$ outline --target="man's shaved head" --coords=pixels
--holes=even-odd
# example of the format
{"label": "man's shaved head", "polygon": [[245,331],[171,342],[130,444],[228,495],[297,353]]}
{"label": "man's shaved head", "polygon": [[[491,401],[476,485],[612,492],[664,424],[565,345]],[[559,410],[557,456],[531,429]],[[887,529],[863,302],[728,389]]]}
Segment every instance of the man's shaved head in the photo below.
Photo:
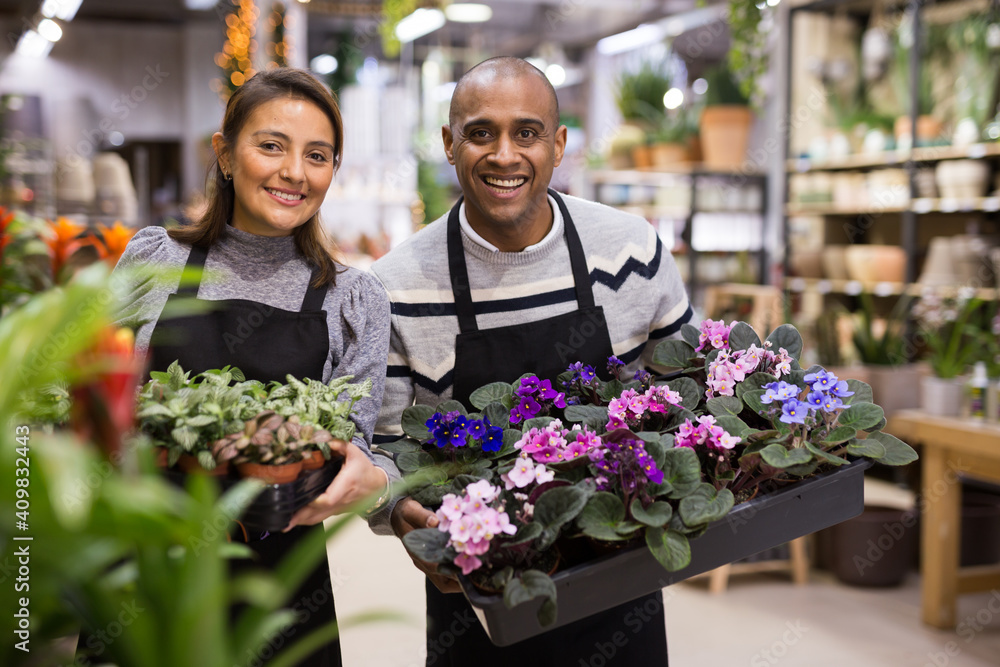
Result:
{"label": "man's shaved head", "polygon": [[466,72],[458,81],[452,97],[449,113],[449,124],[453,129],[460,113],[459,109],[464,100],[463,91],[475,85],[486,85],[498,81],[514,79],[527,76],[534,77],[543,82],[550,98],[551,118],[554,129],[559,123],[559,110],[556,92],[551,83],[542,71],[525,60],[511,56],[500,56],[488,59],[476,65]]}

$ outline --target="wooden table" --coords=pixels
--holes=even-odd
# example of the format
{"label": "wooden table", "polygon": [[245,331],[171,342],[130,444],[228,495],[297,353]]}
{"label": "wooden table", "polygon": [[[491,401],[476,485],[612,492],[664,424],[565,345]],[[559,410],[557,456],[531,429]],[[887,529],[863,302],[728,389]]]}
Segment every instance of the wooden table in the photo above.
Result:
{"label": "wooden table", "polygon": [[956,624],[956,599],[959,594],[986,591],[1000,587],[1000,566],[959,567],[960,543],[961,475],[1000,483],[1000,426],[961,419],[931,416],[916,410],[897,411],[889,420],[886,430],[912,445],[923,445],[922,460],[923,470],[922,491],[918,501],[923,523],[921,541],[922,616],[925,623],[938,628],[954,628]]}

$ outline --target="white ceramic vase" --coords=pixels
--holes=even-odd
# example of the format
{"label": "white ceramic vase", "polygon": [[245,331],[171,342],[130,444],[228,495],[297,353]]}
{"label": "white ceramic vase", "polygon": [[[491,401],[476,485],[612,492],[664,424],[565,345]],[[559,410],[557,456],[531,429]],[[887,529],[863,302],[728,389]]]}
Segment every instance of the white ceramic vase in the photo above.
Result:
{"label": "white ceramic vase", "polygon": [[923,377],[921,381],[921,409],[928,414],[939,416],[959,416],[961,412],[964,392],[964,378],[944,379],[931,375]]}

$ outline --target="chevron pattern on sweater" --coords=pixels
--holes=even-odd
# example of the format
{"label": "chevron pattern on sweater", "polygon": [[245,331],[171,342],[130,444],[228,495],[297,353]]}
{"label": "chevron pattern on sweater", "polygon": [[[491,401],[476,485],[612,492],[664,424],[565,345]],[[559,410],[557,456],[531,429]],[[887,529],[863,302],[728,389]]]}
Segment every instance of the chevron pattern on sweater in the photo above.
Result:
{"label": "chevron pattern on sweater", "polygon": [[647,280],[651,280],[657,273],[660,267],[661,255],[663,251],[663,245],[657,238],[656,251],[649,263],[644,263],[632,256],[628,258],[622,267],[614,274],[595,268],[590,273],[592,283],[601,284],[617,292],[633,273]]}

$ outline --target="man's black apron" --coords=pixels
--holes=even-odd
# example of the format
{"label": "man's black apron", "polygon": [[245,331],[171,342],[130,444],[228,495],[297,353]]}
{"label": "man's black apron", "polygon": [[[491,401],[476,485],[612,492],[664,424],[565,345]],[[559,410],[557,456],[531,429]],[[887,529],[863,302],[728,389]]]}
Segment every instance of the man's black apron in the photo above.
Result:
{"label": "man's black apron", "polygon": [[[560,195],[550,190],[561,211],[575,284],[578,310],[538,321],[479,331],[471,298],[458,214],[461,199],[451,211],[448,222],[447,240],[450,274],[460,329],[457,336],[453,397],[470,407],[469,394],[482,385],[497,381],[512,382],[528,371],[552,380],[576,360],[602,369],[613,352],[602,307],[596,306],[583,248],[570,215]],[[427,645],[427,666],[471,667],[515,667],[533,665],[576,667],[583,665],[663,667],[667,665],[665,624],[661,594],[658,592],[507,647],[493,646],[463,594],[443,594],[428,580],[426,584],[428,614]]]}
{"label": "man's black apron", "polygon": [[[150,351],[152,371],[164,371],[176,359],[185,371],[196,373],[229,365],[239,368],[249,380],[285,382],[285,375],[321,380],[329,349],[329,337],[326,312],[322,309],[327,289],[313,287],[314,272],[298,313],[251,301],[238,299],[213,301],[208,312],[158,322],[153,331]],[[270,650],[264,649],[253,664],[268,664],[266,658],[318,628],[336,619],[328,561],[325,557],[286,604],[305,619],[276,637]],[[249,545],[256,555],[253,563],[237,560],[231,562],[231,572],[253,567],[271,570],[311,531],[323,529],[319,526],[298,526],[287,533],[271,533],[261,540],[259,535],[249,535]],[[341,663],[339,641],[323,646],[299,664],[310,667],[339,667]],[[186,267],[203,268],[207,255],[207,249],[192,247]],[[184,287],[168,297],[167,304],[175,300],[196,298],[198,285]]]}

